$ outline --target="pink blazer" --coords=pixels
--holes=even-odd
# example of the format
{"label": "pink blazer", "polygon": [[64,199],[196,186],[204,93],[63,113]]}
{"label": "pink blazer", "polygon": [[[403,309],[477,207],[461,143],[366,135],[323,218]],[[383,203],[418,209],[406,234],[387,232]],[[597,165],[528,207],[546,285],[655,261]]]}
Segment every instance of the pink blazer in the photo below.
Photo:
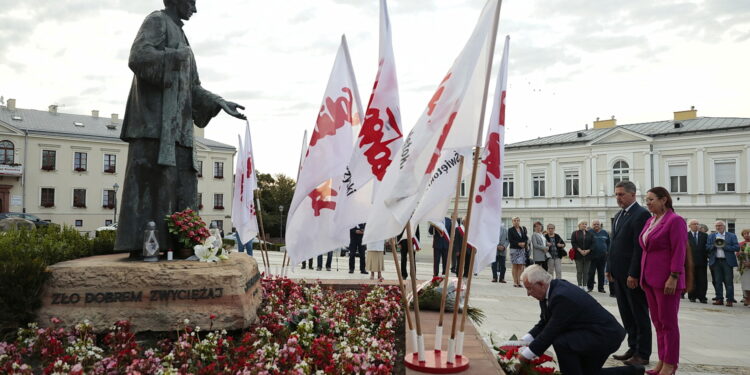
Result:
{"label": "pink blazer", "polygon": [[683,218],[669,210],[648,236],[645,244],[642,239],[642,235],[656,218],[654,216],[648,219],[638,239],[643,251],[641,261],[641,273],[640,282],[645,283],[654,288],[663,288],[671,272],[679,272],[680,274],[677,285],[678,290],[686,288],[685,279],[685,262],[687,241],[686,230],[686,224]]}

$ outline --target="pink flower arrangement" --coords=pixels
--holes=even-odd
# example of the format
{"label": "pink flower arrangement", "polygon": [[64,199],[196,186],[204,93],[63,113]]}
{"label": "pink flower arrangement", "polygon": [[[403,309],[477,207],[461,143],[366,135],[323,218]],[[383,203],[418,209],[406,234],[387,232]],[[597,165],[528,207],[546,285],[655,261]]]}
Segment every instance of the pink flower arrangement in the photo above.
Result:
{"label": "pink flower arrangement", "polygon": [[192,249],[195,245],[202,244],[210,235],[206,224],[195,210],[188,209],[166,216],[165,219],[167,223],[169,232],[178,238],[177,239],[185,248]]}
{"label": "pink flower arrangement", "polygon": [[[88,321],[64,330],[59,319],[54,319],[52,327],[41,329],[33,324],[19,332],[13,343],[0,342],[0,374],[152,374],[158,373],[210,375],[215,374],[391,374],[398,354],[395,345],[399,325],[403,320],[398,287],[373,286],[354,291],[336,292],[316,284],[297,284],[286,278],[263,278],[262,283],[264,300],[259,308],[257,322],[242,333],[231,335],[224,331],[201,332],[200,327],[190,325],[189,321],[179,322],[175,339],[164,339],[147,348],[136,340],[129,321],[118,321],[103,334],[95,335]],[[209,318],[212,324],[217,315],[211,314]]]}

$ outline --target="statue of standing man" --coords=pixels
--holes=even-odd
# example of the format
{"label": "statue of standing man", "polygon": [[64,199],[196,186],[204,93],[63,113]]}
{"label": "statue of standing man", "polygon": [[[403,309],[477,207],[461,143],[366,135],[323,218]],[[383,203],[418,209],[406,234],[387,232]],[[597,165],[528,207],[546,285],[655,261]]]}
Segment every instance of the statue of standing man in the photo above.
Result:
{"label": "statue of standing man", "polygon": [[140,28],[131,48],[128,64],[134,75],[128,99],[120,138],[129,144],[128,155],[115,248],[119,252],[130,252],[132,258],[141,258],[144,228],[150,220],[156,223],[160,248],[177,250],[179,246],[169,235],[164,216],[188,208],[197,208],[197,164],[194,147],[193,124],[202,128],[221,110],[236,118],[245,119],[244,115],[237,110],[245,107],[221,98],[201,86],[193,53],[182,28],[184,20],[188,20],[197,11],[194,0],[164,0],[165,9],[148,14]]}

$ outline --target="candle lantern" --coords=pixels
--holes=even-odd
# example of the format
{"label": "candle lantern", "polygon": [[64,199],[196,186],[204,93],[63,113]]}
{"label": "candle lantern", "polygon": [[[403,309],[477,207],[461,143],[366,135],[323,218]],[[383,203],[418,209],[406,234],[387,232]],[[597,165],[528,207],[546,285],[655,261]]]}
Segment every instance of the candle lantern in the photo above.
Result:
{"label": "candle lantern", "polygon": [[144,261],[151,262],[157,262],[159,257],[159,244],[157,238],[157,232],[155,222],[151,221],[147,223],[146,231],[144,231],[143,254]]}

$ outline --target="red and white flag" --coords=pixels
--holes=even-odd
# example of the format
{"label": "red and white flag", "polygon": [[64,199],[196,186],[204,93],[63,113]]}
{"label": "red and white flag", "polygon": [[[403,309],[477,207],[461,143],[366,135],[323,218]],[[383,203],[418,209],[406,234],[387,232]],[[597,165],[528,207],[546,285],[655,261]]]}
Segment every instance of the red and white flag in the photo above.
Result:
{"label": "red and white flag", "polygon": [[238,135],[239,149],[235,171],[235,183],[232,206],[232,222],[237,231],[242,242],[247,242],[258,235],[259,231],[257,216],[254,198],[254,192],[257,188],[257,181],[256,177],[249,123],[246,123],[245,137],[244,142]]}
{"label": "red and white flag", "polygon": [[503,189],[502,184],[504,156],[505,132],[505,119],[509,41],[509,36],[506,36],[502,59],[497,79],[493,108],[488,128],[486,141],[477,175],[477,186],[474,196],[474,201],[470,221],[471,225],[468,241],[477,251],[475,257],[474,272],[480,272],[488,265],[495,261],[496,249],[501,228],[502,200]]}
{"label": "red and white flag", "polygon": [[342,37],[341,45],[338,51],[316,122],[298,179],[287,220],[286,246],[293,265],[343,245],[337,233],[340,229],[333,223],[339,198],[345,192],[341,190],[341,183],[352,151],[355,131],[359,130],[362,112],[355,78],[349,55],[345,37]]}
{"label": "red and white flag", "polygon": [[440,159],[441,153],[444,149],[461,149],[474,145],[478,128],[488,64],[491,51],[492,33],[497,20],[498,0],[488,0],[480,16],[477,24],[470,38],[428,103],[422,115],[404,142],[396,165],[388,171],[376,196],[374,207],[370,212],[363,241],[367,242],[385,239],[398,235],[412,215],[429,182]]}
{"label": "red and white flag", "polygon": [[[466,148],[459,151],[451,149],[442,150],[441,157],[434,170],[427,185],[426,191],[419,202],[411,219],[412,227],[424,221],[436,222],[438,223],[443,222],[446,215],[450,217],[452,208],[451,201],[455,196],[456,183],[458,179],[460,156],[463,156],[465,161],[470,160],[471,154],[471,148]],[[462,178],[469,177],[472,168],[466,168],[466,162],[465,167],[462,172]],[[446,230],[450,231],[450,227]]]}
{"label": "red and white flag", "polygon": [[403,142],[403,138],[400,122],[400,112],[398,86],[392,43],[392,35],[386,0],[380,0],[380,23],[379,66],[363,123],[354,146],[353,152],[342,183],[342,191],[339,197],[335,223],[340,227],[341,240],[346,244],[349,240],[349,233],[345,228],[351,228],[366,221],[368,213],[372,209],[374,195],[378,190],[387,170],[397,156]]}

